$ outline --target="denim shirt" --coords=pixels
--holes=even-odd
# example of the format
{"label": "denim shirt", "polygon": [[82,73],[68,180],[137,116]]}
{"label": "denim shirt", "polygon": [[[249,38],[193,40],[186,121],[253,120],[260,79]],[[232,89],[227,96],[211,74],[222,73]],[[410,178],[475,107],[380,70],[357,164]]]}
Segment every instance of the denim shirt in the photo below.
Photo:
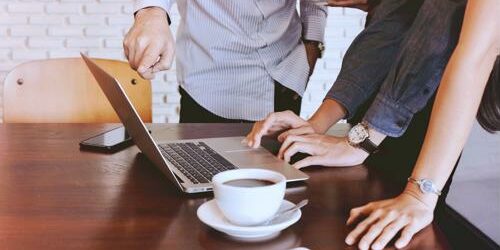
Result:
{"label": "denim shirt", "polygon": [[333,99],[343,105],[347,111],[347,120],[360,112],[360,107],[368,104],[369,108],[363,115],[363,120],[376,130],[388,136],[399,137],[404,134],[414,115],[424,108],[437,89],[446,65],[457,43],[461,27],[466,0],[382,0],[378,6],[374,8],[369,25],[358,35],[349,48],[344,58],[340,73],[334,84],[327,94],[326,98]]}

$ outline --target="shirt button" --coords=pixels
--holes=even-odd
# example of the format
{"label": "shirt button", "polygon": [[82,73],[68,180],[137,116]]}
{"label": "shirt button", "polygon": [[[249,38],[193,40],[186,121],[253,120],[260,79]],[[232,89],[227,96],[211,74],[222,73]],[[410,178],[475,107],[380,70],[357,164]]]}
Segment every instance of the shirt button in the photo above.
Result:
{"label": "shirt button", "polygon": [[398,127],[403,128],[405,124],[405,121],[401,120],[399,121],[397,121],[396,124]]}

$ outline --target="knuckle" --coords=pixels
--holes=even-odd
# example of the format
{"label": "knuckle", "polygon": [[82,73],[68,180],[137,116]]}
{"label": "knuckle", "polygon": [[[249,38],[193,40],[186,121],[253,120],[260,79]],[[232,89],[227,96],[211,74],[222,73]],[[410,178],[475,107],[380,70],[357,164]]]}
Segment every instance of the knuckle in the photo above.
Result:
{"label": "knuckle", "polygon": [[414,225],[419,222],[418,221],[415,217],[410,217],[412,218],[409,218],[409,223],[410,225]]}
{"label": "knuckle", "polygon": [[307,127],[306,128],[309,133],[315,133],[315,132],[311,125],[307,125]]}
{"label": "knuckle", "polygon": [[378,209],[375,209],[373,213],[375,214],[373,215],[380,215],[384,213],[385,211],[385,210],[381,208],[376,208]]}
{"label": "knuckle", "polygon": [[405,222],[409,222],[410,218],[407,214],[403,213],[404,214],[399,215],[399,217],[398,217],[401,221],[407,223]]}
{"label": "knuckle", "polygon": [[374,226],[371,226],[369,231],[368,231],[366,235],[370,237],[373,237],[380,233],[382,230],[381,226],[377,225],[372,225]]}
{"label": "knuckle", "polygon": [[359,227],[362,228],[366,228],[369,224],[369,222],[365,220],[366,221],[361,221],[363,222],[359,223]]}
{"label": "knuckle", "polygon": [[145,37],[141,36],[136,39],[136,44],[137,42],[138,47],[143,48],[147,46],[149,41],[150,40]]}
{"label": "knuckle", "polygon": [[390,239],[386,236],[380,236],[377,240],[378,243],[379,241],[379,244],[386,244]]}
{"label": "knuckle", "polygon": [[349,214],[352,216],[357,214],[358,210],[358,208],[354,208],[350,210]]}
{"label": "knuckle", "polygon": [[386,212],[389,217],[396,217],[400,214],[399,213],[397,210],[391,209]]}
{"label": "knuckle", "polygon": [[384,232],[388,233],[391,232],[392,232],[398,229],[397,228],[395,225],[390,225],[388,226],[384,229]]}

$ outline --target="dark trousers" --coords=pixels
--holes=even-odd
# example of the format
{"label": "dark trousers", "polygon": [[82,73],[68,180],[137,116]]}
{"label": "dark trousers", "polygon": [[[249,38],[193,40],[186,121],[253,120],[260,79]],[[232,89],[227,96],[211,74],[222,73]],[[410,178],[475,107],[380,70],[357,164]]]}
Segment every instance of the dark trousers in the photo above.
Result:
{"label": "dark trousers", "polygon": [[[251,123],[255,121],[233,119],[229,119],[218,116],[209,111],[197,103],[186,91],[179,87],[179,91],[181,96],[180,115],[180,123]],[[301,106],[301,98],[298,94],[276,82],[275,83],[274,106],[274,112],[290,110],[299,115]]]}

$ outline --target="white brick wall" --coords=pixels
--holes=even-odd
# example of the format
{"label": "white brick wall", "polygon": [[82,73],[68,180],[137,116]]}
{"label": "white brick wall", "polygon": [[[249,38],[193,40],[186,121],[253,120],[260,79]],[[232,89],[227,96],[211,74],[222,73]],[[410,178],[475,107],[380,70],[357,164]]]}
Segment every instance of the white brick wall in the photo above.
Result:
{"label": "white brick wall", "polygon": [[[122,38],[133,21],[132,12],[132,0],[0,0],[0,120],[2,111],[2,87],[5,76],[14,66],[26,61],[38,59],[70,57],[78,57],[81,50],[91,56],[124,60],[122,49]],[[326,36],[326,50],[325,57],[318,62],[303,100],[302,117],[309,117],[319,106],[326,92],[330,88],[338,73],[345,50],[364,25],[364,13],[358,10],[338,8],[330,8]],[[158,75],[152,83],[153,91],[153,122],[178,122],[179,95],[177,89],[175,69]],[[175,5],[172,14],[172,27],[175,32],[179,19]]]}

